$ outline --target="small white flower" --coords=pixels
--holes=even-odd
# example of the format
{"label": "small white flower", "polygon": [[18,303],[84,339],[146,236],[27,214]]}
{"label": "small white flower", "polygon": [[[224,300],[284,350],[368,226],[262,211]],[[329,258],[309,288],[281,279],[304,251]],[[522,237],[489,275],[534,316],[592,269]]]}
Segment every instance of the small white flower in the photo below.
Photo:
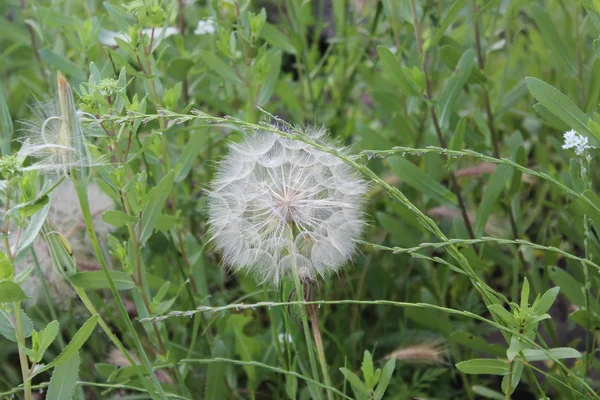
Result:
{"label": "small white flower", "polygon": [[[362,197],[367,190],[367,185],[353,169],[331,154],[318,150],[303,142],[282,137],[273,133],[261,131],[247,137],[240,144],[231,144],[229,155],[222,160],[208,195],[209,231],[216,246],[223,254],[224,263],[237,271],[252,272],[261,283],[268,281],[276,285],[294,269],[303,280],[310,280],[320,276],[325,278],[335,272],[353,256],[356,246],[355,241],[360,235],[365,224],[362,211]],[[313,141],[329,146],[324,129],[309,128],[306,133]]]}
{"label": "small white flower", "polygon": [[595,147],[588,143],[588,138],[578,133],[574,129],[564,133],[564,145],[561,147],[564,149],[574,149],[576,154],[580,156],[584,154],[586,150],[594,148]]}
{"label": "small white flower", "polygon": [[199,20],[196,29],[194,30],[194,34],[197,35],[214,34],[216,31],[214,20],[210,19]]}

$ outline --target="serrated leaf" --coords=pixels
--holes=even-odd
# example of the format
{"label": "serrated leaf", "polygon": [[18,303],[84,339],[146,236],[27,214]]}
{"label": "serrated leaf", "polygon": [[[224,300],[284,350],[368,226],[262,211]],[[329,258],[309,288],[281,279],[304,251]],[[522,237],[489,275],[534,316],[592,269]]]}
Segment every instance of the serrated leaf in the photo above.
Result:
{"label": "serrated leaf", "polygon": [[[108,280],[104,271],[86,271],[82,272],[79,272],[69,276],[69,281],[74,285],[84,289],[109,289],[110,287]],[[121,271],[109,271],[117,290],[128,290],[134,288],[135,284],[129,274]]]}
{"label": "serrated leaf", "polygon": [[504,375],[508,374],[509,370],[509,364],[506,360],[490,359],[474,359],[466,361],[460,362],[455,365],[461,371],[468,374],[479,374],[500,375]]}
{"label": "serrated leaf", "polygon": [[543,361],[553,359],[546,354],[549,353],[554,359],[581,358],[582,354],[578,351],[572,348],[568,348],[556,348],[550,349],[546,351],[538,349],[525,349],[523,353],[527,361],[531,362],[536,361]]}
{"label": "serrated leaf", "polygon": [[78,377],[80,361],[79,352],[75,352],[67,359],[55,366],[49,385],[46,400],[71,400],[74,394]]}

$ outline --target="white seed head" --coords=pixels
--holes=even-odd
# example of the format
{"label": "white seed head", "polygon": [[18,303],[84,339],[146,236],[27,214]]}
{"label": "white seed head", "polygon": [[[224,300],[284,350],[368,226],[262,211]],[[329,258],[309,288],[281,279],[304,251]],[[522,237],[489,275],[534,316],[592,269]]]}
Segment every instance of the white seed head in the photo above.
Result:
{"label": "white seed head", "polygon": [[[208,197],[209,231],[211,239],[222,253],[224,264],[235,270],[254,274],[260,283],[267,282],[276,285],[294,269],[303,280],[315,279],[318,275],[325,278],[335,272],[353,256],[356,247],[355,240],[360,236],[365,225],[362,210],[362,198],[368,187],[355,171],[336,156],[317,149],[301,141],[282,137],[271,132],[261,131],[247,137],[240,143],[230,145],[230,153],[220,163]],[[330,147],[325,129],[307,128],[306,135],[313,141]]]}

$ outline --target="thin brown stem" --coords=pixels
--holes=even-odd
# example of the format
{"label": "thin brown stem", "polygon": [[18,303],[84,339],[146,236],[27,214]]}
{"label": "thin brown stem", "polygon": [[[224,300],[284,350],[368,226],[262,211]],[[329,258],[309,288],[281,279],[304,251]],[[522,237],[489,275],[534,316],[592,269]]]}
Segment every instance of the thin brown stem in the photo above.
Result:
{"label": "thin brown stem", "polygon": [[[442,132],[434,105],[430,101],[432,98],[431,84],[428,73],[426,59],[426,55],[423,50],[423,45],[422,41],[420,25],[417,14],[414,0],[410,0],[410,6],[414,32],[418,51],[422,64],[422,70],[425,76],[426,89],[425,97],[428,103],[429,110],[437,137],[441,147],[447,148],[447,144],[445,140]],[[476,237],[470,220],[467,211],[454,171],[449,170],[449,177],[452,189],[457,199],[458,205],[460,209],[461,215],[470,238],[475,239]],[[474,246],[475,253],[479,254],[478,246]]]}

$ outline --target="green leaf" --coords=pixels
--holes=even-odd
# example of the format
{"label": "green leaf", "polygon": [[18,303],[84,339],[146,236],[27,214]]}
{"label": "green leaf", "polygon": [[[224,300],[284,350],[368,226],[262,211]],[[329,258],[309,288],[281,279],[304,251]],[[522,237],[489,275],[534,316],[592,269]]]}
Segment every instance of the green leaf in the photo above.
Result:
{"label": "green leaf", "polygon": [[344,376],[350,383],[352,387],[354,394],[359,398],[366,398],[366,396],[369,396],[370,392],[365,384],[351,371],[346,368],[341,367],[340,370]]}
{"label": "green leaf", "polygon": [[504,347],[498,344],[492,344],[487,340],[483,338],[464,331],[460,331],[450,334],[450,340],[461,345],[474,350],[478,352],[482,352],[487,354],[491,356],[501,357],[505,356],[506,352]]}
{"label": "green leaf", "polygon": [[273,47],[278,48],[291,54],[296,55],[297,53],[293,43],[289,37],[278,29],[275,25],[266,22],[263,27],[260,35],[265,41],[273,46]]}
{"label": "green leaf", "polygon": [[57,70],[69,75],[74,79],[81,82],[86,80],[86,76],[83,68],[77,66],[69,60],[63,56],[57,54],[46,48],[47,49],[41,49],[39,53],[42,59]]}
{"label": "green leaf", "polygon": [[444,205],[451,206],[455,206],[457,202],[455,195],[415,165],[405,159],[398,156],[387,158],[393,172],[404,182],[418,191]]}
{"label": "green leaf", "polygon": [[8,258],[6,254],[4,252],[0,251],[0,280],[10,279],[13,277],[14,273],[14,268],[11,262]]}
{"label": "green leaf", "polygon": [[506,165],[499,165],[492,174],[485,189],[482,202],[477,212],[474,227],[476,237],[480,237],[483,235],[487,221],[492,211],[494,206],[498,201],[507,183],[513,175],[513,168]]}
{"label": "green leaf", "polygon": [[281,69],[282,55],[281,51],[276,51],[267,53],[267,65],[269,65],[269,69],[266,73],[266,77],[262,80],[260,87],[257,104],[258,106],[262,107],[269,102],[275,89],[280,73]]}
{"label": "green leaf", "polygon": [[[17,341],[15,332],[15,328],[13,324],[13,317],[9,315],[7,311],[0,309],[0,335],[11,341],[16,343]],[[34,330],[33,324],[31,320],[23,310],[21,310],[22,325],[24,337],[29,338],[32,334]]]}
{"label": "green leaf", "polygon": [[142,212],[140,241],[140,245],[143,245],[151,235],[156,225],[157,220],[161,214],[165,204],[173,188],[174,182],[174,172],[170,171],[160,182],[157,186],[151,189],[146,195],[144,201],[145,206]]}
{"label": "green leaf", "polygon": [[19,259],[22,255],[29,247],[33,242],[39,233],[45,221],[50,208],[50,204],[46,204],[44,207],[31,217],[29,222],[22,235],[20,244],[18,249],[14,257],[15,259]]}
{"label": "green leaf", "polygon": [[121,211],[117,210],[110,210],[102,213],[102,220],[107,223],[113,226],[118,228],[124,226],[128,224],[137,222],[138,218],[135,216],[129,215]]}
{"label": "green leaf", "polygon": [[469,374],[479,374],[500,375],[504,375],[508,374],[509,370],[509,364],[506,360],[490,359],[474,359],[470,360],[457,363],[456,366],[460,371]]}
{"label": "green leaf", "polygon": [[46,400],[71,400],[74,394],[78,377],[80,361],[79,352],[75,352],[71,356],[55,366],[49,385]]}
{"label": "green leaf", "polygon": [[24,349],[26,354],[28,355],[31,361],[35,363],[39,363],[42,359],[44,354],[48,348],[54,341],[59,332],[59,324],[57,320],[53,320],[46,326],[44,330],[38,333],[34,331],[32,335],[33,349]]}
{"label": "green leaf", "polygon": [[237,75],[234,69],[227,63],[218,58],[214,53],[206,51],[201,51],[200,59],[205,63],[227,82],[232,83],[242,86],[244,85]]}
{"label": "green leaf", "polygon": [[6,280],[4,281],[0,281],[0,303],[7,303],[23,301],[29,298],[24,292],[19,285],[11,281]]}
{"label": "green leaf", "polygon": [[385,73],[397,84],[399,89],[408,96],[422,96],[416,85],[410,80],[406,76],[399,62],[392,52],[387,48],[383,46],[377,46],[377,52],[381,61],[382,67]]}
{"label": "green leaf", "polygon": [[462,117],[459,121],[457,125],[453,136],[451,137],[448,148],[451,150],[462,150],[466,131],[466,125],[467,121],[466,117]]}
{"label": "green leaf", "polygon": [[579,325],[589,330],[596,330],[600,329],[600,317],[596,313],[592,313],[587,310],[580,309],[567,316]]}
{"label": "green leaf", "polygon": [[[528,362],[539,361],[543,361],[547,360],[554,359],[581,358],[582,354],[578,351],[572,348],[554,348],[546,351],[538,349],[525,349],[523,353]],[[547,353],[550,353],[552,357],[549,357]]]}
{"label": "green leaf", "polygon": [[469,48],[462,56],[459,61],[455,70],[455,74],[450,78],[440,96],[438,106],[440,118],[440,124],[443,129],[447,129],[449,124],[450,116],[453,110],[458,95],[469,79],[475,63],[475,51]]}
{"label": "green leaf", "polygon": [[82,347],[93,332],[99,319],[99,315],[94,315],[88,319],[75,334],[71,340],[64,349],[61,354],[48,364],[44,366],[40,366],[31,377],[32,378],[58,365],[71,359],[79,350]]}
{"label": "green leaf", "polygon": [[501,320],[505,326],[512,328],[516,327],[517,323],[513,314],[506,310],[502,305],[498,304],[493,304],[488,306],[488,308],[492,314]]}
{"label": "green leaf", "polygon": [[2,86],[0,86],[0,154],[4,156],[11,154],[11,143],[13,131],[13,125],[12,120]]}
{"label": "green leaf", "polygon": [[575,58],[569,50],[563,39],[563,35],[560,34],[556,28],[556,24],[551,19],[547,11],[538,4],[532,4],[530,9],[533,18],[544,40],[544,43],[548,48],[553,58],[559,62],[566,69],[567,73],[575,75],[577,68],[575,62],[573,61]]}
{"label": "green leaf", "polygon": [[472,389],[474,393],[482,397],[487,399],[498,400],[504,400],[505,396],[501,393],[490,389],[489,388],[477,385],[474,385]]}
{"label": "green leaf", "polygon": [[555,300],[560,290],[560,287],[555,287],[548,290],[538,299],[533,304],[532,308],[536,315],[542,315],[548,312]]}
{"label": "green leaf", "polygon": [[[558,286],[565,297],[574,304],[579,307],[585,307],[585,301],[582,288],[583,288],[583,283],[579,282],[566,271],[556,266],[549,266],[548,270],[550,277],[554,284]],[[543,305],[546,306],[547,302]]]}
{"label": "green leaf", "polygon": [[377,383],[376,374],[373,365],[373,361],[370,352],[366,351],[365,350],[362,363],[361,368],[368,390],[370,391],[374,388]]}
{"label": "green leaf", "polygon": [[[252,361],[261,352],[262,342],[257,337],[249,336],[245,333],[245,326],[253,319],[249,316],[245,315],[231,315],[227,321],[227,330],[233,334],[235,342],[235,352],[240,356],[243,361]],[[248,377],[249,382],[248,384],[250,388],[255,388],[258,383],[258,373],[255,366],[244,366],[244,369]]]}
{"label": "green leaf", "polygon": [[374,400],[381,400],[391,380],[394,370],[395,370],[396,358],[392,357],[386,364],[383,369],[379,382],[376,389],[374,393]]}
{"label": "green leaf", "polygon": [[528,77],[526,80],[528,88],[532,95],[551,113],[565,124],[579,133],[589,138],[594,146],[600,146],[600,138],[594,135],[587,125],[590,118],[574,104],[569,98],[553,87],[549,85],[540,79]]}
{"label": "green leaf", "polygon": [[[227,364],[223,363],[209,363],[206,379],[205,396],[206,399],[223,399],[227,397],[227,394],[225,380]],[[228,356],[226,347],[223,342],[220,340],[212,347],[212,356],[215,358]]]}
{"label": "green leaf", "polygon": [[430,40],[428,47],[432,48],[436,46],[444,35],[449,26],[450,26],[464,6],[465,0],[456,0],[447,10],[446,15],[444,16],[435,36]]}
{"label": "green leaf", "polygon": [[209,137],[209,129],[196,129],[190,133],[190,137],[177,161],[175,169],[176,169],[177,173],[175,180],[176,182],[180,182],[186,178],[194,163],[198,156],[201,152],[205,143],[206,143]]}
{"label": "green leaf", "polygon": [[521,309],[525,309],[529,307],[529,302],[530,286],[527,278],[525,277],[523,281],[522,289],[521,292],[520,305]]}
{"label": "green leaf", "polygon": [[[104,271],[86,271],[84,272],[79,272],[69,276],[69,281],[74,285],[87,290],[94,289],[106,289],[110,288],[109,282]],[[134,288],[135,284],[128,273],[120,271],[109,271],[110,274],[115,284],[117,290],[128,290]]]}

